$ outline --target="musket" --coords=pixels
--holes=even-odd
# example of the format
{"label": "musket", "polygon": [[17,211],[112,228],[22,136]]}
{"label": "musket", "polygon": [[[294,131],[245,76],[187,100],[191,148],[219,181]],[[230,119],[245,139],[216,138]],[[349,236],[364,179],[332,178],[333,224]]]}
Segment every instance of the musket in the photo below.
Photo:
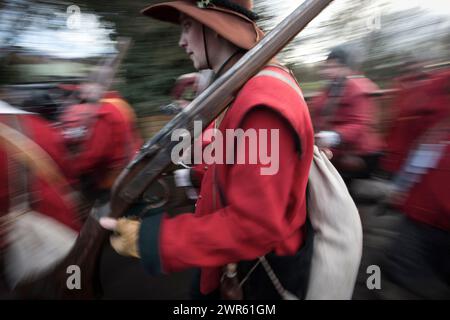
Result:
{"label": "musket", "polygon": [[101,98],[104,94],[112,86],[115,76],[132,43],[131,39],[126,37],[118,37],[116,46],[117,54],[110,58],[105,60],[103,64],[98,71],[93,73],[88,81],[96,83],[101,85],[101,89],[98,95]]}
{"label": "musket", "polygon": [[[156,199],[150,199],[154,205],[164,200],[166,196],[165,192],[157,182],[167,170],[174,166],[171,159],[171,150],[177,142],[171,140],[171,133],[176,129],[187,129],[191,134],[191,144],[195,137],[193,121],[201,121],[203,129],[217,117],[234,98],[240,88],[278,53],[326,7],[330,4],[333,0],[307,0],[294,11],[261,40],[254,48],[249,51],[230,69],[213,83],[209,87],[168,123],[151,139],[147,141],[132,161],[122,172],[116,181],[109,202],[103,205],[95,206],[86,221],[73,247],[63,261],[36,280],[22,287],[29,293],[35,294],[35,297],[56,298],[91,298],[95,297],[94,283],[97,259],[101,249],[108,237],[109,231],[104,230],[98,223],[98,218],[106,216],[117,218],[123,216],[134,202],[141,200],[144,193],[153,188]],[[71,265],[77,265],[81,270],[81,289],[68,290],[66,284],[69,275],[66,268]]]}

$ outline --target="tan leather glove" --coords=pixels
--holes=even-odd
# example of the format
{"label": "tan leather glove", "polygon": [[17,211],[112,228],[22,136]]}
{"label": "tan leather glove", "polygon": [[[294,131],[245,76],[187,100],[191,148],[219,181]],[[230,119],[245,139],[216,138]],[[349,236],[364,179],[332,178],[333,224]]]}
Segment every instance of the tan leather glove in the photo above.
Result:
{"label": "tan leather glove", "polygon": [[130,257],[141,258],[138,250],[138,238],[140,227],[141,222],[139,220],[135,220],[126,218],[121,218],[117,220],[108,218],[101,218],[100,224],[106,229],[114,231],[114,234],[110,237],[110,241],[111,245],[118,254]]}

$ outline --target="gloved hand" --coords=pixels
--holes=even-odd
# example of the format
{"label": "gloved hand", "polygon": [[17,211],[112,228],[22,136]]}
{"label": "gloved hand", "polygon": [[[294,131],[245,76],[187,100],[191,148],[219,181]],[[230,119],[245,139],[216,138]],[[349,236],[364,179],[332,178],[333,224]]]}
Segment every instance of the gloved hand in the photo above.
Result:
{"label": "gloved hand", "polygon": [[322,131],[316,134],[315,135],[315,141],[316,145],[320,148],[329,148],[334,147],[340,144],[341,140],[340,136],[337,132],[331,131]]}
{"label": "gloved hand", "polygon": [[110,238],[110,242],[115,251],[121,255],[130,257],[141,258],[138,249],[138,238],[140,227],[141,222],[138,220],[126,218],[115,219],[106,217],[104,218],[100,218],[100,225],[104,228],[115,232]]}

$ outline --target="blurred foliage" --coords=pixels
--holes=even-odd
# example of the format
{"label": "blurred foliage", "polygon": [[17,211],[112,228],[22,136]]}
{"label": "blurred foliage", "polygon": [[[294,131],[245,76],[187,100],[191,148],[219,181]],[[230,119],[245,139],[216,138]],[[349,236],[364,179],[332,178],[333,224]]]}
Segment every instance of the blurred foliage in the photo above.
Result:
{"label": "blurred foliage", "polygon": [[160,22],[141,15],[139,11],[148,5],[159,1],[132,0],[128,1],[111,0],[106,2],[78,1],[99,15],[102,19],[113,23],[116,35],[133,38],[132,46],[123,62],[120,75],[123,80],[117,84],[117,88],[134,107],[140,115],[145,115],[156,111],[158,106],[164,103],[168,103],[170,90],[179,75],[193,71],[192,63],[187,58],[183,50],[178,47],[179,31],[177,27],[169,24]]}
{"label": "blurred foliage", "polygon": [[[119,36],[132,38],[132,45],[127,54],[116,77],[119,81],[114,85],[135,108],[140,116],[152,113],[163,103],[168,103],[170,90],[179,75],[194,71],[191,63],[188,59],[183,50],[178,47],[179,31],[176,26],[156,21],[141,15],[140,10],[148,5],[159,1],[138,0],[122,1],[117,0],[105,1],[91,1],[81,0],[76,2],[82,13],[92,13],[98,16],[104,28],[111,28],[111,34],[112,40]],[[13,14],[6,26],[4,23],[0,31],[4,31],[3,48],[7,47],[6,42],[10,45],[9,49],[14,48],[14,41],[21,29],[27,27],[22,22],[25,15],[20,15],[16,18]],[[0,54],[1,72],[0,83],[17,83],[16,69],[11,67],[11,58],[16,53]],[[47,15],[53,12],[64,12],[68,6],[74,4],[61,1],[35,1],[35,6],[39,7],[38,2],[45,8],[53,8],[53,10],[42,10]],[[7,2],[12,12],[28,12],[25,7],[30,5],[26,0],[9,0],[9,1],[0,1],[0,8],[4,8]]]}
{"label": "blurred foliage", "polygon": [[[449,61],[450,43],[450,20],[448,16],[440,15],[436,12],[430,12],[411,3],[406,3],[404,8],[392,8],[393,2],[386,0],[342,0],[333,2],[323,13],[329,13],[326,19],[317,19],[300,34],[288,47],[284,52],[284,56],[302,83],[307,82],[316,83],[321,80],[317,72],[322,61],[307,61],[313,56],[325,59],[331,48],[335,46],[344,46],[352,55],[353,65],[355,69],[366,75],[383,87],[388,87],[392,85],[392,80],[404,72],[405,66],[410,63],[417,62],[427,65]],[[309,87],[314,88],[318,85],[314,84]]]}
{"label": "blurred foliage", "polygon": [[[140,15],[140,10],[151,4],[161,2],[157,0],[149,1],[138,0],[124,1],[113,0],[106,2],[79,1],[98,14],[104,19],[114,23],[116,34],[122,36],[133,38],[133,45],[126,58],[121,68],[124,81],[116,86],[136,109],[140,116],[157,112],[157,106],[170,102],[169,93],[177,77],[183,74],[195,71],[190,61],[182,49],[178,47],[179,33],[179,27]],[[260,15],[260,21],[263,27],[268,25],[267,21],[274,18],[273,10],[269,10],[270,4],[257,0],[256,8]]]}
{"label": "blurred foliage", "polygon": [[[320,86],[318,71],[321,61],[333,46],[345,44],[354,53],[355,63],[361,71],[384,87],[390,85],[390,81],[402,72],[403,63],[414,59],[433,63],[447,61],[450,50],[450,28],[448,18],[438,17],[425,12],[418,7],[410,6],[406,10],[394,11],[386,10],[392,2],[387,0],[336,0],[281,53],[280,58],[288,64],[298,77],[305,91],[314,91]],[[100,22],[100,27],[108,31],[106,42],[114,41],[118,36],[130,37],[133,43],[124,60],[116,77],[118,80],[115,86],[135,108],[140,116],[157,112],[159,106],[170,102],[170,91],[178,76],[194,71],[190,60],[178,46],[179,30],[176,26],[151,19],[140,14],[141,9],[160,0],[103,1],[77,0],[75,3],[55,0],[0,0],[0,11],[9,8],[9,15],[0,15],[0,83],[14,83],[20,78],[17,70],[9,67],[16,58],[15,51],[8,53],[6,48],[14,48],[15,41],[27,28],[33,30],[38,42],[40,29],[66,29],[65,20],[52,20],[56,12],[65,13],[68,6],[77,4],[83,13],[95,14]],[[295,6],[292,1],[276,0],[255,0],[255,10],[260,16],[259,24],[266,31],[272,29],[280,17],[280,12],[290,13]],[[381,27],[368,31],[367,24],[377,10],[381,12],[380,21]],[[80,59],[67,59],[62,62],[85,63],[94,65],[100,61],[97,56]],[[90,45],[100,46],[99,42]],[[40,61],[45,64],[47,60]]]}

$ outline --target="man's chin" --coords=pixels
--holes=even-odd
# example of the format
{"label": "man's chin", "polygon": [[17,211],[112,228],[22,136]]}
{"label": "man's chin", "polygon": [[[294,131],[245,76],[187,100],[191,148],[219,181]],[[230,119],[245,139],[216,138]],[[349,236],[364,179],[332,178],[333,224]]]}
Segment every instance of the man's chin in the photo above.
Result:
{"label": "man's chin", "polygon": [[206,68],[205,66],[200,64],[196,62],[193,63],[194,68],[198,71],[206,69]]}

